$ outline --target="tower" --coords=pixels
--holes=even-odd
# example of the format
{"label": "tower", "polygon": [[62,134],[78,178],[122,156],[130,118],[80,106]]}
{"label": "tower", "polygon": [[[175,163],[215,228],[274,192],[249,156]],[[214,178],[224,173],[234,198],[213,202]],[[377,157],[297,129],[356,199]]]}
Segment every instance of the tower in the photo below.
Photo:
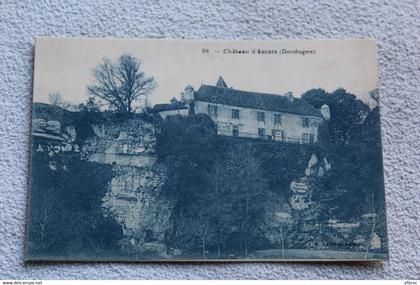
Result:
{"label": "tower", "polygon": [[187,85],[184,90],[185,91],[181,93],[181,101],[185,103],[189,103],[193,101],[194,99],[194,89],[191,85]]}
{"label": "tower", "polygon": [[294,100],[293,93],[290,91],[285,94],[285,95],[288,100],[288,101],[292,103]]}
{"label": "tower", "polygon": [[326,104],[325,104],[321,106],[320,111],[323,117],[326,121],[329,121],[331,116],[330,113],[330,109],[328,105]]}

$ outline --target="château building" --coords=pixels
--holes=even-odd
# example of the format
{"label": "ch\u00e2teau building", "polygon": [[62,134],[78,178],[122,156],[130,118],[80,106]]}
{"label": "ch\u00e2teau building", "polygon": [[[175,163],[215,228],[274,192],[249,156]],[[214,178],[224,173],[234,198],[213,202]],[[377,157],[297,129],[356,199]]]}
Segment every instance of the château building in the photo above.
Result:
{"label": "ch\u00e2teau building", "polygon": [[195,91],[191,85],[187,86],[181,96],[181,101],[174,100],[169,104],[156,104],[153,110],[156,114],[160,115],[163,119],[170,115],[181,115],[205,113],[209,115],[216,124],[218,135],[252,138],[308,144],[318,142],[318,127],[325,120],[329,120],[329,109],[327,105],[322,106],[321,109],[317,109],[302,99],[293,97],[291,91],[285,95],[279,95],[238,90],[229,87],[220,76],[215,86],[203,85]]}

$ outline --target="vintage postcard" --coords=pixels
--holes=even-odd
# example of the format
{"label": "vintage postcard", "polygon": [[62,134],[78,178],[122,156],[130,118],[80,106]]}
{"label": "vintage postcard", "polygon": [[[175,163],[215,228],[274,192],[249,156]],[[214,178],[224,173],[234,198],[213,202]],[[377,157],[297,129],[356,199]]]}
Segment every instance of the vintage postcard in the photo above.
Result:
{"label": "vintage postcard", "polygon": [[234,41],[36,38],[29,194],[27,221],[26,260],[140,261],[313,260],[388,260],[388,248],[380,124],[376,43],[369,40]]}

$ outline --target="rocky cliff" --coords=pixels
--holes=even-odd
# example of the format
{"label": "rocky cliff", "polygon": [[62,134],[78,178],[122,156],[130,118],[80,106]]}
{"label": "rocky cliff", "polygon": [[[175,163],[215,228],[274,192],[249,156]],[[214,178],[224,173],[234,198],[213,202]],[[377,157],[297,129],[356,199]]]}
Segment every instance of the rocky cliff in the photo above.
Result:
{"label": "rocky cliff", "polygon": [[129,119],[116,124],[97,124],[91,125],[94,135],[86,140],[82,148],[82,154],[85,159],[101,163],[112,164],[114,176],[109,184],[107,193],[103,200],[104,212],[113,216],[123,227],[123,231],[126,238],[122,243],[124,249],[130,252],[144,251],[163,256],[166,254],[166,248],[163,244],[166,232],[170,225],[169,220],[171,213],[172,203],[161,194],[166,177],[166,166],[157,163],[156,150],[156,140],[152,124],[140,119]]}
{"label": "rocky cliff", "polygon": [[[160,258],[168,257],[168,252],[172,255],[180,255],[182,251],[198,249],[197,234],[191,234],[193,228],[200,229],[203,222],[184,219],[185,205],[192,206],[209,197],[206,191],[213,191],[212,184],[217,179],[226,179],[227,184],[238,178],[233,174],[242,171],[242,161],[234,161],[239,158],[242,143],[249,147],[251,154],[256,153],[252,178],[261,179],[260,184],[265,186],[264,215],[260,226],[265,247],[281,247],[284,255],[284,247],[323,249],[332,247],[377,249],[381,247],[381,238],[376,231],[376,215],[371,213],[356,220],[339,220],[327,213],[335,203],[329,201],[337,195],[338,189],[326,183],[333,170],[332,161],[316,148],[255,140],[241,140],[219,137],[205,124],[196,117],[179,120],[166,128],[166,137],[161,135],[158,148],[153,121],[146,116],[132,116],[128,118],[118,118],[115,114],[70,112],[43,105],[35,108],[32,132],[33,150],[47,157],[48,168],[52,171],[64,170],[69,178],[77,177],[79,167],[68,168],[61,156],[70,156],[74,159],[93,165],[92,173],[100,175],[96,168],[100,165],[109,169],[110,174],[99,183],[104,192],[100,192],[101,210],[95,211],[99,216],[113,219],[124,235],[115,239],[128,256],[139,254],[143,257]],[[211,206],[224,213],[227,226],[232,232],[225,236],[230,242],[239,236],[230,222],[235,220],[235,214],[238,210],[235,203],[241,199],[242,193],[236,193],[226,204]],[[228,152],[232,157],[228,169],[235,169],[230,173],[219,173],[211,168],[206,172],[201,170],[209,166],[209,161],[214,161],[214,165],[225,165],[226,161],[219,161],[221,152]],[[220,246],[213,239],[206,242],[215,248]],[[163,189],[176,189],[169,196]],[[211,130],[204,136],[202,131],[207,127]],[[229,195],[231,190],[228,186],[223,193]],[[183,237],[180,243],[173,241],[179,236]],[[192,214],[201,209],[191,207]],[[220,223],[220,216],[215,216],[216,224]]]}
{"label": "rocky cliff", "polygon": [[97,119],[88,121],[81,117],[80,113],[63,112],[58,115],[50,112],[54,108],[42,106],[35,107],[32,130],[34,150],[38,152],[48,152],[50,159],[50,166],[56,168],[65,166],[57,166],[57,156],[64,155],[77,155],[80,159],[101,164],[107,164],[112,166],[113,177],[108,183],[106,194],[102,199],[103,215],[112,217],[121,225],[125,237],[121,242],[122,247],[128,252],[145,251],[162,256],[166,255],[166,248],[163,244],[166,232],[169,226],[169,220],[173,203],[161,195],[163,184],[166,178],[166,166],[157,163],[156,150],[156,142],[153,123],[143,118],[136,117],[128,119],[117,120],[107,120]]}

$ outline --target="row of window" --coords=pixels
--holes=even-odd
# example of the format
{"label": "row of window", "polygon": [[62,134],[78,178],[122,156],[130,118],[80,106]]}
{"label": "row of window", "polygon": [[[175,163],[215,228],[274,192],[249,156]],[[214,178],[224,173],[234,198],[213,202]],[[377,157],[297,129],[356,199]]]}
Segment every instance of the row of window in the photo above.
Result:
{"label": "row of window", "polygon": [[[215,105],[208,105],[208,115],[212,117],[218,117],[218,107]],[[232,109],[231,112],[231,118],[234,119],[239,119],[240,117],[240,111],[237,109]],[[281,114],[274,114],[274,124],[281,125],[282,123],[282,119]],[[263,112],[257,112],[257,121],[260,122],[265,122],[265,113]],[[302,127],[307,128],[309,128],[309,118],[306,117],[302,117]]]}
{"label": "row of window", "polygon": [[[266,133],[266,129],[264,128],[258,128],[258,137],[261,139],[283,140],[285,140],[284,132],[280,130],[272,130],[271,136],[268,137]],[[314,143],[315,139],[314,134],[310,133],[303,133],[302,136],[302,143]]]}
{"label": "row of window", "polygon": [[314,134],[303,133],[302,136],[302,142],[305,143],[314,143]]}
{"label": "row of window", "polygon": [[[258,137],[261,139],[265,139],[280,140],[282,141],[286,139],[285,134],[284,136],[284,131],[272,129],[271,136],[267,136],[265,128],[258,128]],[[314,143],[315,139],[314,134],[310,133],[303,133],[302,136],[302,140],[301,138],[302,143]],[[239,137],[239,127],[235,125],[232,129],[232,136],[237,137]]]}
{"label": "row of window", "polygon": [[[275,130],[273,129],[271,133],[271,135],[272,139],[279,140],[283,140],[285,139],[284,135],[284,131],[279,130]],[[259,138],[263,139],[267,138],[266,129],[264,128],[258,128],[258,134]]]}

